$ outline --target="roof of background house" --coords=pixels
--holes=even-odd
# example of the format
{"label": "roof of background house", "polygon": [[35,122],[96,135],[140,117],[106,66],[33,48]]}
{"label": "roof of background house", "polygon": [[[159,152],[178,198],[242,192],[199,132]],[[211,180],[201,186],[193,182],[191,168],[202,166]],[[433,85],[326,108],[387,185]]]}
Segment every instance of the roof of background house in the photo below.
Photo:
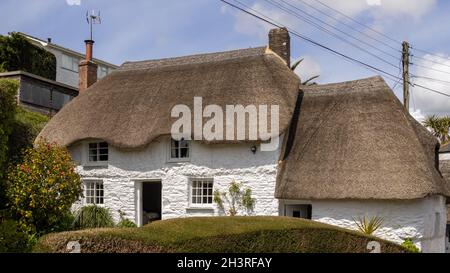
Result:
{"label": "roof of background house", "polygon": [[438,152],[443,153],[450,153],[450,143],[448,143],[446,144],[441,146],[440,151]]}
{"label": "roof of background house", "polygon": [[[39,38],[20,32],[17,32],[20,34],[29,39],[39,44],[43,47],[50,47],[79,57],[81,59],[85,58],[85,54],[81,53],[65,47],[52,43],[50,43]],[[110,67],[117,69],[118,67],[117,65],[107,62],[106,61],[94,58],[93,61],[98,64]]]}
{"label": "roof of background house", "polygon": [[176,105],[184,104],[193,109],[193,97],[202,97],[204,105],[220,105],[224,110],[226,105],[279,105],[280,135],[288,128],[294,110],[299,88],[299,79],[278,56],[265,47],[255,48],[150,61],[127,63],[92,86],[64,107],[47,125],[38,137],[66,146],[84,139],[102,139],[114,146],[122,148],[137,148],[145,146],[158,137],[164,135],[170,135],[172,125],[176,118],[171,118],[171,109]]}
{"label": "roof of background house", "polygon": [[289,134],[285,139],[277,180],[276,197],[284,199],[416,199],[435,194],[450,196],[450,185],[444,181],[436,168],[435,154],[438,141],[429,132],[404,110],[402,105],[381,77],[375,77],[356,81],[302,88]]}
{"label": "roof of background house", "polygon": [[71,91],[75,94],[77,95],[78,93],[78,88],[62,83],[45,78],[25,71],[9,71],[11,72],[6,72],[0,73],[0,78],[12,78],[16,77],[23,76],[42,82],[56,86],[58,86]]}

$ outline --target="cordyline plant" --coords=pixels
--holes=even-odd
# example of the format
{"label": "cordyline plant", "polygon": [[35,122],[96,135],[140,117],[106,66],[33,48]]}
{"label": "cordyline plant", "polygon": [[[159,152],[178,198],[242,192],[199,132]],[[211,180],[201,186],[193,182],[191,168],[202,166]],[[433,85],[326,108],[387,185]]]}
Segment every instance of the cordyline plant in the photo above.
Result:
{"label": "cordyline plant", "polygon": [[224,206],[224,201],[226,201],[229,207],[228,212],[230,216],[237,216],[239,208],[244,208],[248,211],[253,209],[255,201],[252,197],[252,190],[249,188],[242,190],[242,184],[235,181],[233,181],[228,189],[228,192],[221,192],[218,190],[214,190],[214,201],[218,206],[221,210],[225,211]]}
{"label": "cordyline plant", "polygon": [[75,171],[75,166],[69,153],[65,148],[44,142],[38,142],[34,148],[27,149],[24,154],[24,158],[23,162],[10,170],[8,176],[8,185],[7,194],[9,201],[9,206],[12,212],[18,219],[22,229],[26,232],[31,232],[44,233],[54,231],[63,220],[70,213],[70,209],[73,203],[79,199],[82,194],[82,184],[79,176]]}
{"label": "cordyline plant", "polygon": [[382,225],[384,221],[383,218],[382,218],[378,216],[374,216],[369,218],[365,216],[362,218],[353,219],[359,231],[367,235],[373,235]]}

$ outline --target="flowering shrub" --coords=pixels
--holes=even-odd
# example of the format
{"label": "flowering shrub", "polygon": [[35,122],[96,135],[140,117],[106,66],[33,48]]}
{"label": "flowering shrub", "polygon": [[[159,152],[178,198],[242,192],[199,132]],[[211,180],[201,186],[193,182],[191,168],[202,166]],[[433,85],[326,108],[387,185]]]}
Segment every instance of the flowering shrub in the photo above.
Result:
{"label": "flowering shrub", "polygon": [[82,193],[82,186],[79,175],[75,171],[75,166],[68,151],[64,148],[58,146],[54,144],[40,142],[36,146],[25,151],[23,163],[10,170],[8,177],[8,185],[7,194],[12,212],[16,215],[23,230],[27,232],[32,232],[43,233],[57,231],[60,223],[63,222],[70,210],[72,204],[79,199]]}

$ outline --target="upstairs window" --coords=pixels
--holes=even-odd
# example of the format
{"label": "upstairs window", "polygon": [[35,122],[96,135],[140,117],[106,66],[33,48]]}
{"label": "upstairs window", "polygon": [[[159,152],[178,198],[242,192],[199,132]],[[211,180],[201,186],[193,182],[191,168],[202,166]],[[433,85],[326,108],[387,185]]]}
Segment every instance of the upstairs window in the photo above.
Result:
{"label": "upstairs window", "polygon": [[78,73],[79,69],[79,59],[66,55],[63,54],[62,57],[62,65],[61,63],[62,68]]}
{"label": "upstairs window", "polygon": [[185,140],[181,140],[179,141],[171,139],[170,152],[170,160],[177,161],[185,161],[189,160],[190,156],[190,146],[189,141]]}
{"label": "upstairs window", "polygon": [[104,142],[90,142],[89,145],[89,163],[103,162],[107,162],[109,159],[109,154],[108,143]]}

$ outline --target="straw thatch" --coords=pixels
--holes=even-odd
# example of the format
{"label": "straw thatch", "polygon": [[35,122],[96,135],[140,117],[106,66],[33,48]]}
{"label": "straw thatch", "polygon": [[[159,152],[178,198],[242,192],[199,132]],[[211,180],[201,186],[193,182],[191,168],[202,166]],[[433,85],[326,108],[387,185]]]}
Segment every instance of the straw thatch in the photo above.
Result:
{"label": "straw thatch", "polygon": [[441,146],[440,149],[440,153],[450,153],[450,143],[448,143],[446,144]]}
{"label": "straw thatch", "polygon": [[277,180],[276,197],[286,199],[415,199],[435,194],[450,196],[450,188],[437,170],[437,152],[438,142],[427,130],[410,116],[381,77],[377,77],[357,81],[311,87],[305,87],[299,96],[298,103],[291,127],[282,152]]}
{"label": "straw thatch", "polygon": [[159,136],[170,134],[172,124],[176,119],[171,117],[172,107],[179,104],[188,105],[193,112],[193,97],[203,97],[203,106],[215,104],[221,106],[225,110],[225,105],[279,105],[280,113],[280,135],[287,129],[294,109],[299,87],[299,79],[279,57],[265,48],[265,47],[233,51],[143,62],[126,63],[119,69],[92,86],[84,93],[65,106],[49,123],[38,137],[66,146],[84,139],[103,139],[111,145],[121,148],[139,148],[148,144]]}

